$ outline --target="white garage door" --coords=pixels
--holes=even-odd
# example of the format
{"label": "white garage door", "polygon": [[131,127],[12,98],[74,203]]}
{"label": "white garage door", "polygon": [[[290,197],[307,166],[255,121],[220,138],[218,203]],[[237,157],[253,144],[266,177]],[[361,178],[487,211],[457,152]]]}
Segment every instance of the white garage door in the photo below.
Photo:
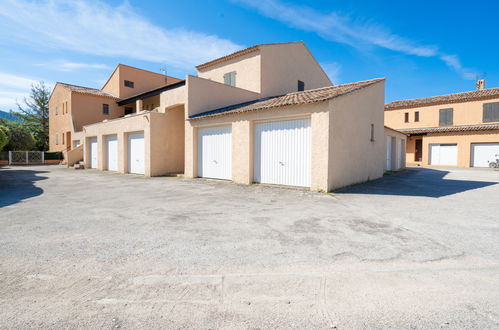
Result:
{"label": "white garage door", "polygon": [[404,164],[405,145],[404,144],[405,141],[401,139],[399,139],[397,143],[397,169],[399,169],[403,168]]}
{"label": "white garage door", "polygon": [[495,162],[499,157],[499,143],[476,143],[472,145],[472,167],[489,167],[489,162]]}
{"label": "white garage door", "polygon": [[308,118],[300,119],[262,122],[255,125],[254,182],[295,186],[310,187],[311,166],[310,168],[311,154],[310,119]]}
{"label": "white garage door", "polygon": [[457,166],[457,144],[430,144],[430,165],[440,165]]}
{"label": "white garage door", "polygon": [[144,140],[144,135],[141,131],[141,133],[134,133],[128,134],[128,172],[138,174],[144,174],[145,155]]}
{"label": "white garage door", "polygon": [[198,134],[198,176],[200,177],[232,180],[232,137],[231,126],[217,126],[219,127],[200,128]]}
{"label": "white garage door", "polygon": [[392,169],[392,138],[391,136],[387,136],[386,147],[386,167],[387,171],[391,171]]}
{"label": "white garage door", "polygon": [[90,168],[97,168],[98,166],[98,147],[97,138],[91,138],[90,140],[89,138],[90,150]]}
{"label": "white garage door", "polygon": [[107,169],[110,171],[117,171],[118,169],[118,143],[117,136],[115,135],[113,136],[108,136],[107,139]]}

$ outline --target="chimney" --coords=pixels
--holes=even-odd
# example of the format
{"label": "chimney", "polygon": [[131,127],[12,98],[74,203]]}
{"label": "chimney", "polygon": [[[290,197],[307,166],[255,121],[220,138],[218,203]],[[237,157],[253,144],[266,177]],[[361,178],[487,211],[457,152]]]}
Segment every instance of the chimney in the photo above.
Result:
{"label": "chimney", "polygon": [[481,79],[479,80],[477,80],[476,85],[477,90],[481,90],[485,89],[485,80]]}

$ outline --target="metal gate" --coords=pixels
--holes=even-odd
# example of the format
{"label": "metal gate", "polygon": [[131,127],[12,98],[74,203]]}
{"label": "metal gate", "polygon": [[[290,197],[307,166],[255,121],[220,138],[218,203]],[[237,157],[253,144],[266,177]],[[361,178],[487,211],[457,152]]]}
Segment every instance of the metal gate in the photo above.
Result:
{"label": "metal gate", "polygon": [[44,164],[44,152],[40,151],[9,151],[9,165],[29,165]]}

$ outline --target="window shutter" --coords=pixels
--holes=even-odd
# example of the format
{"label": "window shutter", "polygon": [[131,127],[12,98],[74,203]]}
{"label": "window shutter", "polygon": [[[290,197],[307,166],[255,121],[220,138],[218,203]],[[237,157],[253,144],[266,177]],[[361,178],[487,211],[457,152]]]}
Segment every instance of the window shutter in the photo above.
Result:
{"label": "window shutter", "polygon": [[483,122],[490,122],[499,121],[499,102],[495,102],[493,103],[484,103],[483,106]]}
{"label": "window shutter", "polygon": [[224,74],[224,84],[229,85],[235,87],[236,85],[236,72],[234,71],[232,72],[231,72]]}
{"label": "window shutter", "polygon": [[442,126],[452,125],[453,123],[453,108],[448,108],[444,109],[440,109],[439,112],[439,125]]}

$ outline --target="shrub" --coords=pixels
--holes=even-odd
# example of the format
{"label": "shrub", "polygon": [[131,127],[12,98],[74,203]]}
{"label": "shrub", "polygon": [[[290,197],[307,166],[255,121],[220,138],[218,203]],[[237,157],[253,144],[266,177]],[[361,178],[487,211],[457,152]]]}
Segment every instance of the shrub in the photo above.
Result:
{"label": "shrub", "polygon": [[0,126],[0,151],[2,151],[4,147],[9,141],[9,130],[8,128],[4,126]]}

